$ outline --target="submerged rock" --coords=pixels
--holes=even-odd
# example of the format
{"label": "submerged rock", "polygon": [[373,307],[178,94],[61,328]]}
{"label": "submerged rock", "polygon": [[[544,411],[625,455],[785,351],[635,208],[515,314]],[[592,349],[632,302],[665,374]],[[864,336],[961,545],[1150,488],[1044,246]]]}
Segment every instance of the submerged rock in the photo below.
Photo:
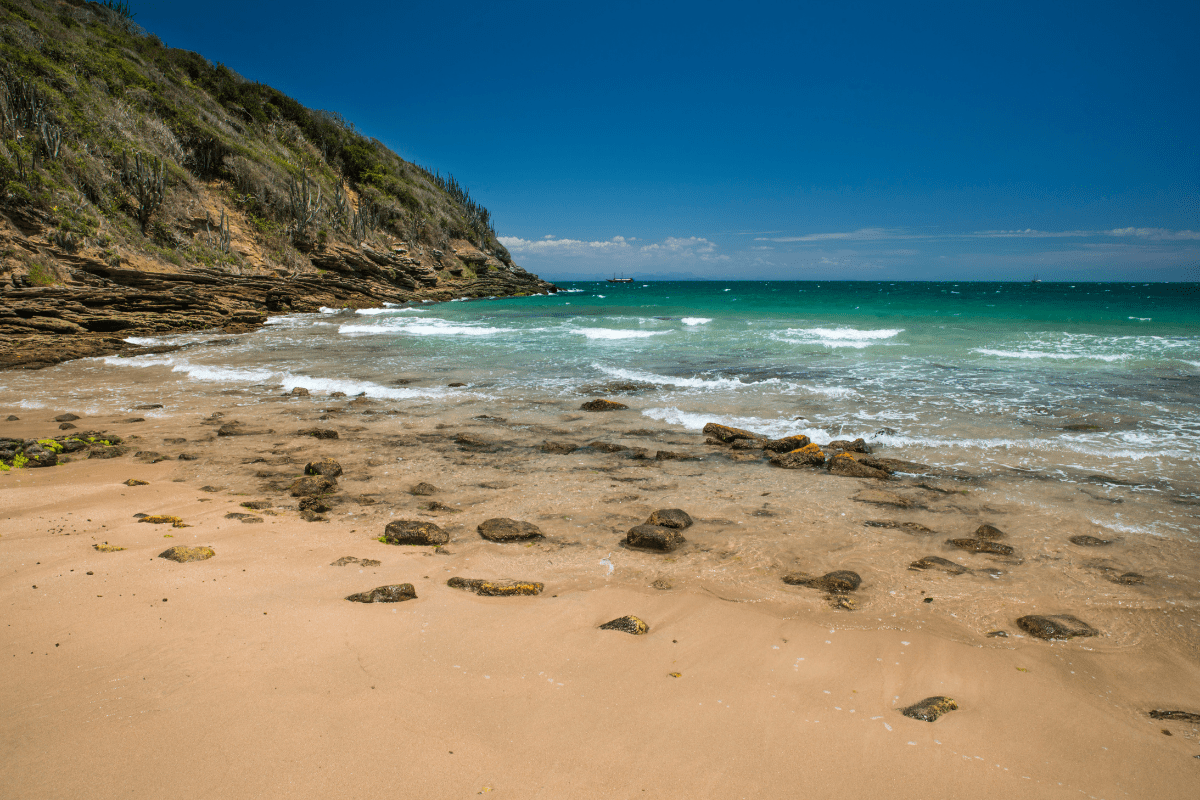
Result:
{"label": "submerged rock", "polygon": [[314,428],[301,429],[297,431],[297,435],[304,436],[308,436],[322,440],[331,440],[339,438],[339,433],[334,429],[328,428],[312,427]]}
{"label": "submerged rock", "polygon": [[907,717],[923,721],[934,722],[941,716],[951,711],[958,710],[959,706],[953,699],[943,696],[933,696],[920,701],[901,710],[902,714]]}
{"label": "submerged rock", "polygon": [[760,439],[735,439],[727,445],[734,450],[758,450],[760,451],[764,449],[763,445],[766,440]]}
{"label": "submerged rock", "polygon": [[693,525],[693,520],[686,512],[680,509],[660,509],[651,513],[646,521],[645,525],[659,526],[678,529],[685,529]]}
{"label": "submerged rock", "polygon": [[861,577],[855,572],[847,570],[837,570],[818,577],[800,573],[785,575],[782,579],[785,584],[814,588],[834,594],[843,594],[857,590],[861,584]]}
{"label": "submerged rock", "polygon": [[410,487],[409,492],[411,495],[418,496],[430,496],[438,492],[440,490],[435,486],[426,482],[420,482]]}
{"label": "submerged rock", "polygon": [[1017,619],[1017,625],[1029,634],[1037,638],[1049,640],[1066,639],[1077,637],[1089,637],[1099,635],[1099,631],[1076,617],[1072,615],[1029,615]]}
{"label": "submerged rock", "polygon": [[760,434],[745,430],[723,425],[716,423],[707,423],[704,427],[702,432],[724,443],[728,444],[738,439],[746,439],[759,440],[768,438]]}
{"label": "submerged rock", "polygon": [[610,453],[620,452],[631,449],[629,446],[601,441],[593,441],[578,449],[587,449],[599,452]]}
{"label": "submerged rock", "polygon": [[870,454],[871,450],[863,438],[859,438],[853,441],[843,440],[835,440],[830,442],[827,446],[829,449],[838,450],[845,452],[853,452],[866,454]]}
{"label": "submerged rock", "polygon": [[1195,723],[1200,723],[1200,714],[1196,713],[1177,710],[1164,710],[1159,709],[1148,712],[1151,718],[1159,720],[1168,720]]}
{"label": "submerged rock", "polygon": [[891,520],[869,520],[862,523],[867,527],[885,528],[902,530],[912,534],[934,534],[936,532],[923,525],[913,522],[902,522]]}
{"label": "submerged rock", "polygon": [[1126,572],[1119,575],[1114,575],[1107,578],[1112,582],[1121,585],[1140,585],[1145,583],[1145,576],[1135,572]]}
{"label": "submerged rock", "polygon": [[983,524],[978,527],[974,533],[974,539],[994,540],[1006,536],[1004,532],[994,526],[987,524]]}
{"label": "submerged rock", "polygon": [[770,457],[770,463],[775,466],[786,469],[795,469],[820,466],[824,464],[826,459],[826,454],[820,447],[811,443],[795,450]]}
{"label": "submerged rock", "polygon": [[698,457],[692,454],[674,451],[657,450],[654,457],[656,461],[679,460],[696,460]]}
{"label": "submerged rock", "polygon": [[411,520],[395,520],[386,525],[383,539],[387,544],[400,545],[435,546],[446,544],[450,539],[449,534],[435,524],[430,522]]}
{"label": "submerged rock", "polygon": [[960,575],[969,572],[969,569],[947,559],[937,556],[927,556],[911,563],[909,567],[910,570],[924,570],[935,569],[947,572],[953,575]]}
{"label": "submerged rock", "polygon": [[993,541],[971,538],[956,538],[947,540],[947,544],[969,552],[999,555],[1012,555],[1015,551],[1013,547]]}
{"label": "submerged rock", "polygon": [[581,410],[591,412],[601,412],[623,410],[629,408],[625,404],[605,399],[596,399],[583,403],[580,407]]}
{"label": "submerged rock", "polygon": [[1089,535],[1077,535],[1069,538],[1070,542],[1075,545],[1091,547],[1098,546],[1103,546],[1113,544],[1115,540],[1109,540]]}
{"label": "submerged rock", "polygon": [[343,469],[339,462],[329,457],[325,457],[321,459],[306,464],[304,471],[306,475],[321,475],[333,479],[343,475]]}
{"label": "submerged rock", "polygon": [[628,633],[634,635],[643,635],[649,631],[649,627],[644,621],[637,617],[632,615],[617,618],[599,626],[599,629],[606,630],[615,630]]}
{"label": "submerged rock", "polygon": [[322,475],[302,477],[293,482],[288,490],[293,497],[300,497],[321,495],[336,491],[338,487],[336,480]]}
{"label": "submerged rock", "polygon": [[551,454],[564,455],[569,454],[578,449],[577,445],[568,442],[545,440],[540,447],[541,452]]}
{"label": "submerged rock", "polygon": [[206,560],[215,556],[215,552],[211,547],[203,546],[190,547],[181,545],[172,547],[159,554],[159,557],[181,563]]}
{"label": "submerged rock", "polygon": [[495,518],[484,521],[477,528],[481,537],[488,540],[498,542],[510,542],[544,538],[540,528],[532,523],[504,518]]}
{"label": "submerged rock", "polygon": [[453,577],[447,581],[447,586],[473,592],[481,596],[534,596],[540,594],[544,588],[544,584],[539,582],[504,580],[470,579],[458,577]]}
{"label": "submerged rock", "polygon": [[684,536],[675,529],[656,525],[643,524],[635,526],[628,531],[625,542],[628,546],[638,548],[667,552],[671,552],[687,541]]}
{"label": "submerged rock", "polygon": [[409,583],[380,586],[370,591],[349,595],[345,599],[349,601],[364,603],[390,603],[406,601],[417,597],[413,584]]}

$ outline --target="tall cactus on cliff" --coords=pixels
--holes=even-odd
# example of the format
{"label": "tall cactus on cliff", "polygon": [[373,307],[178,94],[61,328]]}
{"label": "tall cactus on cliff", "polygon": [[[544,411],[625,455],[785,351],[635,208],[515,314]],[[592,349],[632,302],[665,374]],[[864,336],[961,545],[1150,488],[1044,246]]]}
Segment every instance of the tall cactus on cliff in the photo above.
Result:
{"label": "tall cactus on cliff", "polygon": [[[299,181],[294,176],[290,176],[288,190],[288,209],[291,219],[293,237],[298,241],[307,240],[308,230],[318,219],[323,209],[320,186],[304,170]],[[315,183],[315,195],[313,189]]]}
{"label": "tall cactus on cliff", "polygon": [[135,154],[132,166],[126,154],[122,154],[122,172],[123,180],[136,202],[136,214],[144,236],[151,217],[162,204],[165,197],[166,179],[166,170],[161,160],[157,157],[144,157],[140,152]]}

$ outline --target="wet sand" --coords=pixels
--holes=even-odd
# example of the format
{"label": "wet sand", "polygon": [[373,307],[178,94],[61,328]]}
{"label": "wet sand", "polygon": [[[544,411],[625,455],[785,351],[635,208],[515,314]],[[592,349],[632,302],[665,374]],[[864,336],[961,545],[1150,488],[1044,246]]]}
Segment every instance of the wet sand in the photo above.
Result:
{"label": "wet sand", "polygon": [[[1200,712],[1195,544],[1186,538],[1149,540],[1115,535],[1089,522],[1088,503],[1110,503],[1121,487],[1059,484],[1018,476],[942,470],[879,481],[773,468],[758,455],[705,444],[704,436],[623,412],[587,414],[568,401],[499,407],[478,399],[450,404],[282,396],[261,386],[152,411],[119,408],[74,424],[124,437],[127,456],[0,473],[0,600],[4,605],[0,784],[11,797],[311,796],[756,797],[885,794],[890,797],[1191,797],[1200,768],[1200,724],[1150,718],[1153,708]],[[695,521],[682,548],[667,555],[622,547],[624,533],[659,508],[683,508]],[[324,521],[306,521],[287,489],[311,460],[334,457],[345,470]],[[1073,614],[1101,631],[1098,637],[1051,643],[1024,636],[1014,620],[1026,614]],[[822,591],[783,583],[783,574],[844,569],[862,574],[852,610],[839,610]],[[432,520],[451,535],[443,548],[394,546],[376,541],[394,519]],[[4,437],[62,436],[53,417],[71,409],[25,409],[0,407]],[[532,580],[546,584],[537,597],[480,597],[445,585],[452,576]],[[506,545],[482,540],[475,526],[494,516],[533,522],[546,538]],[[944,543],[987,523],[1000,527],[1012,556],[962,552]],[[396,583],[413,583],[418,599],[395,604],[350,604],[346,595]],[[899,709],[938,694],[952,697],[959,707],[932,723],[903,717]],[[590,448],[563,455],[541,452],[544,440],[646,447],[650,459]],[[157,557],[171,545],[211,546],[216,557],[182,565]],[[938,556],[969,570],[960,575],[907,568],[923,556]],[[643,637],[597,627],[628,613],[649,623]],[[140,523],[134,514],[179,516],[188,527]],[[1112,545],[1083,548],[1067,541],[1078,534],[1113,539]],[[1120,585],[1109,578],[1130,571],[1146,576],[1142,585]],[[312,427],[337,430],[336,441],[296,434]],[[697,460],[654,461],[657,449],[689,454]],[[343,556],[380,561],[379,566],[331,565]],[[438,488],[431,496],[407,493],[422,480]],[[249,435],[217,436],[234,419]]]}

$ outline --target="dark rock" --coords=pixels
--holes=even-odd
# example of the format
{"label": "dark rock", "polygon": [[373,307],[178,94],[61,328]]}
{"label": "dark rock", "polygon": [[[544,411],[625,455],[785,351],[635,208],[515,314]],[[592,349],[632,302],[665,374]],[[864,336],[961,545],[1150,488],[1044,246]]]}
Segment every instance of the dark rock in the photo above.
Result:
{"label": "dark rock", "polygon": [[416,599],[416,593],[413,584],[409,583],[380,586],[370,591],[350,595],[345,598],[349,601],[363,603],[393,603]]}
{"label": "dark rock", "polygon": [[762,443],[762,448],[769,451],[777,453],[786,453],[803,448],[811,443],[809,437],[802,435],[795,435],[773,440],[767,440]]}
{"label": "dark rock", "polygon": [[629,450],[628,446],[612,443],[600,441],[594,441],[584,445],[582,449],[589,449],[600,452],[609,453],[614,453]]}
{"label": "dark rock", "polygon": [[1153,710],[1148,713],[1151,718],[1159,720],[1168,720],[1195,723],[1200,723],[1200,714],[1176,710]]}
{"label": "dark rock", "polygon": [[568,442],[545,440],[540,447],[541,452],[545,453],[563,455],[569,454],[578,449],[577,445]]}
{"label": "dark rock", "polygon": [[373,559],[363,559],[359,562],[361,566],[367,568],[377,567],[381,565],[381,561]]}
{"label": "dark rock", "polygon": [[386,543],[396,545],[434,546],[446,544],[450,539],[449,535],[434,523],[414,520],[396,520],[387,524],[383,538]]}
{"label": "dark rock", "polygon": [[923,721],[934,722],[941,716],[951,711],[958,710],[959,706],[953,699],[943,696],[932,696],[901,710],[902,714],[907,717]]}
{"label": "dark rock", "polygon": [[770,457],[770,463],[774,466],[785,469],[797,469],[824,465],[827,455],[815,444],[810,443],[798,449]]}
{"label": "dark rock", "polygon": [[[58,429],[61,430],[71,430],[78,428],[74,424],[67,422],[59,424]],[[14,416],[12,419],[16,419]]]}
{"label": "dark rock", "polygon": [[1009,634],[1003,630],[995,630],[985,634],[989,638],[1008,638]]}
{"label": "dark rock", "polygon": [[447,586],[473,592],[481,596],[534,596],[540,594],[545,587],[541,582],[504,580],[470,579],[458,577],[453,577],[447,581]]}
{"label": "dark rock", "polygon": [[1113,544],[1115,540],[1108,540],[1089,535],[1077,535],[1069,538],[1070,542],[1075,545],[1091,547],[1098,546],[1103,546]]}
{"label": "dark rock", "polygon": [[89,459],[109,459],[123,456],[128,453],[129,448],[117,445],[112,445],[94,444],[89,447]]}
{"label": "dark rock", "polygon": [[1018,626],[1032,636],[1045,640],[1067,639],[1078,637],[1087,637],[1099,635],[1099,631],[1076,617],[1069,615],[1052,615],[1046,616],[1031,615],[1021,617],[1016,621]]}
{"label": "dark rock", "polygon": [[735,439],[727,445],[734,450],[756,450],[760,451],[764,449],[763,444],[765,440],[761,439]]}
{"label": "dark rock", "polygon": [[336,480],[323,476],[307,476],[298,479],[291,484],[289,491],[293,497],[300,497],[326,494],[338,490],[338,485]]}
{"label": "dark rock", "polygon": [[118,422],[126,424],[133,423],[140,423],[145,422],[145,418],[136,417],[134,418],[128,418]]}
{"label": "dark rock", "polygon": [[291,396],[302,397],[306,397],[310,396],[310,391],[306,388],[297,386],[292,389],[290,393]]}
{"label": "dark rock", "polygon": [[174,438],[164,438],[163,443],[171,445],[176,445],[183,444],[187,442],[187,438],[172,437]]}
{"label": "dark rock", "polygon": [[261,523],[264,521],[262,517],[250,514],[235,512],[230,512],[225,515],[225,519],[237,519],[244,523]]}
{"label": "dark rock", "polygon": [[331,507],[327,501],[326,497],[318,495],[316,496],[306,496],[301,498],[298,505],[300,510],[305,511],[310,511],[316,513],[323,513],[329,511]]}
{"label": "dark rock", "polygon": [[982,524],[976,530],[973,537],[977,539],[992,540],[1002,538],[1007,535],[1003,531],[989,524]]}
{"label": "dark rock", "polygon": [[655,452],[655,460],[659,461],[674,460],[696,460],[698,456],[688,453],[660,450]]}
{"label": "dark rock", "polygon": [[134,453],[134,458],[138,458],[147,463],[158,463],[169,459],[168,457],[154,451],[138,451]]}
{"label": "dark rock", "polygon": [[693,520],[686,512],[680,509],[660,509],[651,513],[645,524],[648,525],[659,526],[678,529],[685,529],[693,525]]}
{"label": "dark rock", "polygon": [[909,567],[910,570],[923,570],[936,569],[947,572],[953,575],[959,575],[970,571],[967,568],[947,559],[936,556],[927,556],[911,563]]}
{"label": "dark rock", "polygon": [[242,423],[235,421],[231,421],[220,426],[218,430],[217,435],[222,437],[244,435],[250,433],[243,429]]}
{"label": "dark rock", "polygon": [[1126,572],[1119,575],[1115,575],[1107,578],[1112,582],[1121,585],[1140,585],[1145,583],[1145,576],[1135,572]]}
{"label": "dark rock", "polygon": [[130,478],[123,482],[125,486],[133,486],[148,485],[147,481],[136,479]]}
{"label": "dark rock", "polygon": [[579,387],[576,391],[581,394],[601,394],[634,393],[661,388],[657,384],[629,381],[614,380],[601,384],[592,384]]}
{"label": "dark rock", "polygon": [[10,414],[6,419],[6,421],[19,421],[20,418],[15,415]]}
{"label": "dark rock", "polygon": [[339,462],[329,457],[325,457],[317,461],[309,462],[305,467],[304,471],[306,475],[321,475],[333,479],[343,475],[343,469]]}
{"label": "dark rock", "polygon": [[162,403],[153,403],[149,404],[143,404],[135,406],[135,410],[151,410],[160,409],[164,407]]}
{"label": "dark rock", "polygon": [[411,495],[418,496],[429,496],[441,491],[435,486],[426,482],[420,482],[410,487],[409,492]]}
{"label": "dark rock", "polygon": [[673,585],[669,580],[663,579],[657,579],[650,584],[651,588],[662,591],[673,589]]}
{"label": "dark rock", "polygon": [[199,458],[198,454],[186,453],[180,453],[177,460],[190,461],[198,460]]}
{"label": "dark rock", "polygon": [[970,538],[947,539],[947,544],[969,552],[999,555],[1011,555],[1015,552],[1013,547],[1000,543],[986,540]]}
{"label": "dark rock", "polygon": [[461,382],[455,382],[448,384],[448,387],[453,388],[457,388],[466,387],[468,384]]}
{"label": "dark rock", "polygon": [[890,520],[871,520],[863,522],[864,526],[870,527],[894,529],[902,530],[912,534],[934,534],[936,532],[919,523],[909,522],[902,522]]}
{"label": "dark rock", "polygon": [[297,431],[297,435],[306,436],[310,436],[317,439],[326,440],[338,439],[339,435],[336,430],[329,428],[324,428],[314,427],[312,428],[302,429]]}
{"label": "dark rock", "polygon": [[673,551],[686,541],[682,534],[675,529],[655,525],[644,524],[632,527],[628,532],[625,541],[628,546],[665,552]]}
{"label": "dark rock", "polygon": [[605,399],[596,399],[583,403],[580,407],[581,410],[592,412],[600,412],[622,410],[629,408],[625,404]]}
{"label": "dark rock", "polygon": [[835,456],[829,461],[829,473],[845,477],[866,478],[888,478],[888,472],[872,467],[860,462],[851,456],[843,453]]}
{"label": "dark rock", "polygon": [[429,511],[436,512],[460,512],[461,509],[448,505],[439,501],[432,501],[423,505],[422,508]]}
{"label": "dark rock", "polygon": [[329,394],[329,398],[343,398],[347,396],[345,392],[336,391]]}
{"label": "dark rock", "polygon": [[637,617],[632,615],[617,618],[599,626],[599,629],[606,630],[614,630],[628,633],[634,635],[643,635],[649,631],[649,627],[644,621]]}
{"label": "dark rock", "polygon": [[766,439],[766,436],[749,431],[715,423],[707,423],[703,429],[703,433],[716,439],[724,443],[728,444],[738,439]]}
{"label": "dark rock", "polygon": [[242,507],[253,510],[260,510],[272,508],[272,502],[265,500],[259,500],[257,501],[248,501],[240,503]]}
{"label": "dark rock", "polygon": [[214,493],[222,491],[222,487],[220,487],[209,485],[205,485],[207,486],[200,487],[200,491],[210,493]]}
{"label": "dark rock", "polygon": [[842,594],[854,591],[861,585],[861,578],[856,572],[845,570],[837,570],[818,577],[808,575],[801,573],[786,575],[782,578],[783,582],[789,585],[804,586],[814,588],[834,594]]}
{"label": "dark rock", "polygon": [[158,555],[159,557],[181,563],[206,560],[215,556],[215,552],[211,547],[203,546],[191,547],[179,545],[169,548]]}
{"label": "dark rock", "polygon": [[477,529],[481,537],[488,540],[498,542],[508,542],[544,538],[541,530],[532,523],[504,518],[494,518],[485,521],[479,525]]}
{"label": "dark rock", "polygon": [[307,522],[323,522],[328,520],[324,516],[311,509],[301,509],[298,515]]}
{"label": "dark rock", "polygon": [[830,449],[846,452],[853,452],[866,454],[870,454],[871,450],[863,438],[859,438],[853,441],[843,440],[832,441],[826,446]]}
{"label": "dark rock", "polygon": [[55,417],[53,421],[58,422],[72,422],[81,418],[79,416],[71,413],[67,413]]}

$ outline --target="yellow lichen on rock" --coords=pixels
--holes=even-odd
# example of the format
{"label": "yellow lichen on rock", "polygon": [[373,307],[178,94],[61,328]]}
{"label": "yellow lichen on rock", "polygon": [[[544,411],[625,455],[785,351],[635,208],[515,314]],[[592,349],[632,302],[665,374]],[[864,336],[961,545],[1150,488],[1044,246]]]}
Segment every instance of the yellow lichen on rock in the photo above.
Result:
{"label": "yellow lichen on rock", "polygon": [[156,524],[172,524],[175,528],[191,527],[182,521],[182,519],[176,516],[164,515],[150,515],[140,519],[138,522]]}
{"label": "yellow lichen on rock", "polygon": [[101,544],[93,544],[94,549],[100,552],[116,552],[125,550],[126,548],[105,543]]}

